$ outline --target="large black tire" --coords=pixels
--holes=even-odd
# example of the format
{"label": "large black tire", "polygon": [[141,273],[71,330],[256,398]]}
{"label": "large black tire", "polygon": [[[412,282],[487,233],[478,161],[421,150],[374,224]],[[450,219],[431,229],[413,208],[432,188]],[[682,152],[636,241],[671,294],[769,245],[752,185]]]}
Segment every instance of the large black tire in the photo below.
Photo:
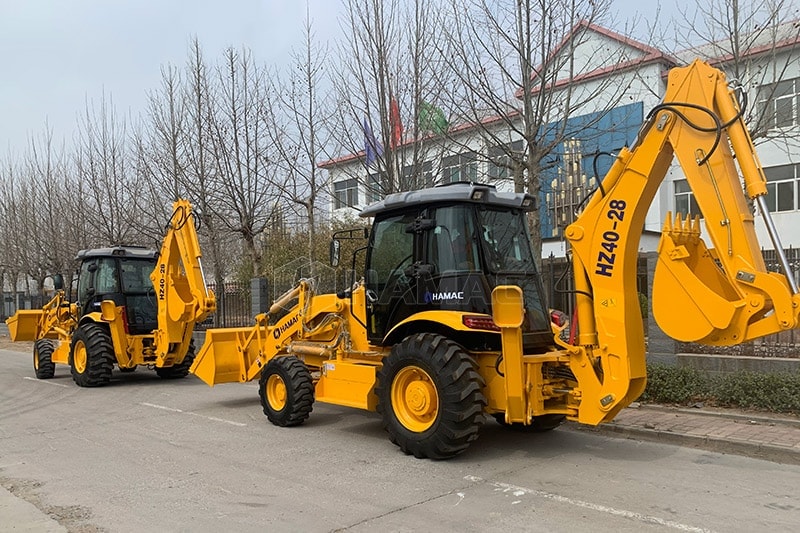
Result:
{"label": "large black tire", "polygon": [[36,377],[39,379],[49,379],[54,377],[55,371],[55,363],[52,362],[52,355],[54,348],[52,341],[48,339],[39,339],[34,343],[33,354],[33,363]]}
{"label": "large black tire", "polygon": [[189,373],[189,370],[196,356],[195,351],[194,342],[193,338],[190,342],[187,352],[181,363],[168,367],[157,367],[155,370],[158,376],[163,379],[177,379],[186,377]]}
{"label": "large black tire", "polygon": [[73,379],[78,386],[85,387],[94,387],[106,385],[110,381],[115,361],[115,356],[111,337],[107,329],[97,323],[86,323],[78,328],[73,335],[69,360]]}
{"label": "large black tire", "polygon": [[264,412],[271,423],[281,427],[295,426],[303,423],[309,416],[313,408],[314,396],[314,386],[310,372],[303,362],[293,356],[282,356],[271,359],[262,371],[259,383],[259,395]]}
{"label": "large black tire", "polygon": [[429,333],[410,335],[394,347],[379,371],[376,391],[378,398],[378,411],[382,414],[384,428],[389,434],[392,442],[404,452],[419,458],[446,459],[462,453],[477,437],[485,418],[483,412],[487,402],[481,390],[483,382],[472,359],[459,344],[440,335]]}
{"label": "large black tire", "polygon": [[527,425],[519,423],[506,423],[503,412],[493,416],[500,425],[515,431],[537,433],[541,433],[553,430],[560,426],[566,419],[566,415],[552,414],[547,414],[533,417],[531,424]]}

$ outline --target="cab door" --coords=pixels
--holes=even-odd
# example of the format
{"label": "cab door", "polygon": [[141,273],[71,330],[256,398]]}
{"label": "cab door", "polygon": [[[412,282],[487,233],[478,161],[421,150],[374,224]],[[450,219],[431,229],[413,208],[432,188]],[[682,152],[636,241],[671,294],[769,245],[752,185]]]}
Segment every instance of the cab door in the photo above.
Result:
{"label": "cab door", "polygon": [[413,272],[414,264],[420,260],[420,236],[414,229],[414,224],[418,217],[418,212],[406,212],[401,214],[388,215],[375,221],[367,254],[365,280],[367,292],[367,333],[371,342],[380,342],[392,327],[412,313],[415,301],[416,277]]}

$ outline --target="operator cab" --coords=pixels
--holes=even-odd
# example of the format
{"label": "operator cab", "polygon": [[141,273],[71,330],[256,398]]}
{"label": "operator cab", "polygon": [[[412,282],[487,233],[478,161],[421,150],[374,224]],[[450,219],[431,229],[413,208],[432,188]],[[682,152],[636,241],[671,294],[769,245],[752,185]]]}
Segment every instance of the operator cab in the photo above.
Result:
{"label": "operator cab", "polygon": [[156,252],[145,248],[129,246],[115,246],[117,247],[86,250],[79,251],[75,259],[80,262],[77,287],[77,300],[81,317],[90,312],[100,311],[100,303],[105,300],[113,300],[117,306],[124,306],[128,330],[132,334],[148,334],[157,328],[157,301],[150,275],[154,270],[156,262]]}
{"label": "operator cab", "polygon": [[530,195],[497,191],[493,186],[467,183],[456,183],[427,189],[394,194],[362,210],[361,217],[375,217],[367,252],[365,281],[367,292],[367,332],[371,342],[382,343],[394,326],[410,316],[424,311],[444,310],[470,314],[460,317],[465,327],[477,330],[471,338],[472,349],[493,349],[499,347],[499,330],[491,321],[491,292],[497,285],[515,285],[522,288],[525,302],[524,343],[526,349],[552,344],[552,336],[541,284],[531,249],[526,217],[536,204]]}

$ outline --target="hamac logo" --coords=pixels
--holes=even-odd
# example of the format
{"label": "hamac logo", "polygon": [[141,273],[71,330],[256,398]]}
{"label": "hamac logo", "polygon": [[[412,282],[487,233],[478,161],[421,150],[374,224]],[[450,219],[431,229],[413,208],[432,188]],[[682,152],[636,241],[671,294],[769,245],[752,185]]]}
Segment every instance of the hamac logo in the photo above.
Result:
{"label": "hamac logo", "polygon": [[457,300],[455,301],[460,301],[464,300],[464,291],[444,292],[434,292],[426,291],[424,298],[425,303],[436,303]]}
{"label": "hamac logo", "polygon": [[295,315],[290,319],[282,325],[276,326],[273,332],[273,335],[276,340],[280,338],[290,327],[297,323],[298,319],[298,315]]}

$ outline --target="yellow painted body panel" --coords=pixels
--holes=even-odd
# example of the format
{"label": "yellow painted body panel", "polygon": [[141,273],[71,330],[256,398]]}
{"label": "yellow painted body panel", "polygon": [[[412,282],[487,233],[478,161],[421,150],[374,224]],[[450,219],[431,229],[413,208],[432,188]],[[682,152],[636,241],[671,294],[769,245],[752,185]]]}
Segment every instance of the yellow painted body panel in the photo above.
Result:
{"label": "yellow painted body panel", "polygon": [[525,369],[523,365],[523,346],[521,326],[523,322],[525,310],[522,290],[516,286],[497,286],[492,293],[492,306],[494,323],[501,328],[501,336],[506,403],[505,421],[509,423],[528,423],[530,418],[526,407],[527,393],[525,386]]}
{"label": "yellow painted body panel", "polygon": [[374,393],[377,366],[345,361],[327,361],[322,365],[321,374],[315,388],[315,400],[323,402],[374,411],[377,404],[377,398]]}
{"label": "yellow painted body panel", "polygon": [[39,326],[43,313],[43,309],[35,309],[31,310],[19,310],[5,321],[9,328],[10,339],[14,342],[23,341],[36,341],[39,337]]}
{"label": "yellow painted body panel", "polygon": [[155,362],[157,367],[168,367],[182,362],[188,350],[195,324],[201,322],[216,311],[216,295],[206,286],[202,264],[202,255],[196,230],[192,205],[186,200],[180,199],[173,203],[173,211],[159,252],[157,264],[150,277],[156,291],[158,306],[158,327],[153,333],[154,338]]}
{"label": "yellow painted body panel", "polygon": [[57,341],[55,348],[51,357],[52,362],[58,364],[69,365],[70,343],[67,341],[61,341]]}
{"label": "yellow painted body panel", "polygon": [[577,347],[565,346],[571,357],[570,368],[577,378],[580,403],[578,421],[590,424],[608,421],[643,392],[646,380],[645,345],[636,289],[638,244],[647,210],[674,157],[679,162],[704,217],[711,245],[708,249],[701,236],[699,222],[667,218],[661,240],[653,288],[652,308],[661,328],[673,338],[709,344],[736,344],[798,325],[800,296],[791,293],[786,277],[766,271],[755,232],[753,214],[742,191],[741,178],[751,199],[766,193],[766,181],[748,133],[738,113],[735,96],[722,72],[697,60],[689,66],[670,71],[664,102],[642,129],[636,144],[629,150],[623,149],[603,182],[603,191],[595,194],[577,220],[564,232],[572,248],[579,335]]}

